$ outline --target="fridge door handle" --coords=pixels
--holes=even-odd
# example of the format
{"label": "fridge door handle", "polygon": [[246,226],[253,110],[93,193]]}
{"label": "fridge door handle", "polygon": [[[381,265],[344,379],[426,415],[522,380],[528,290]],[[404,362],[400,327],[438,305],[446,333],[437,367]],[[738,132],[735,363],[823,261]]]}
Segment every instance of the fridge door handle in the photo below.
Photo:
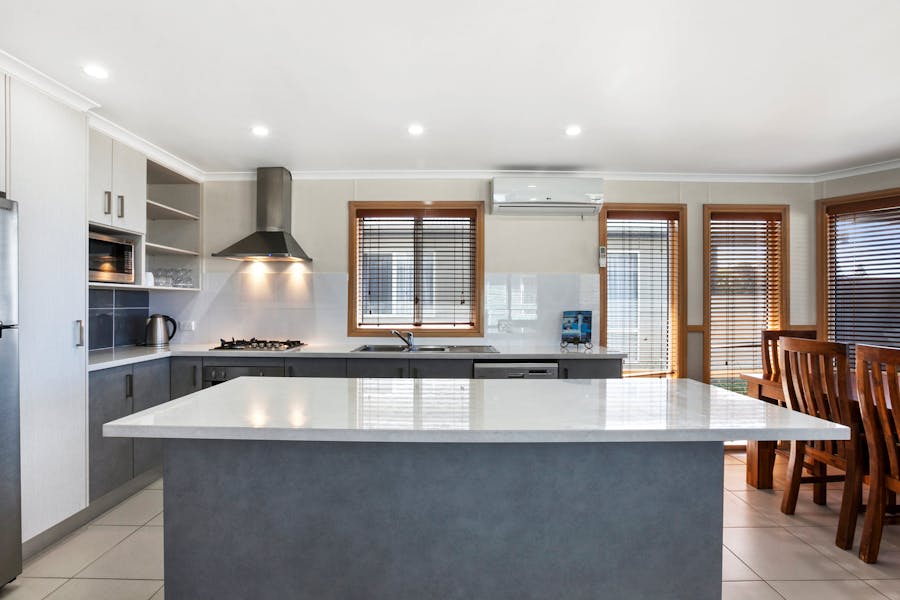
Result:
{"label": "fridge door handle", "polygon": [[5,325],[1,320],[0,322],[0,339],[2,339],[2,336],[3,330],[13,329],[17,329],[17,325],[11,325],[13,324]]}
{"label": "fridge door handle", "polygon": [[75,320],[75,322],[77,329],[77,338],[76,347],[83,347],[85,344],[85,329],[84,320]]}

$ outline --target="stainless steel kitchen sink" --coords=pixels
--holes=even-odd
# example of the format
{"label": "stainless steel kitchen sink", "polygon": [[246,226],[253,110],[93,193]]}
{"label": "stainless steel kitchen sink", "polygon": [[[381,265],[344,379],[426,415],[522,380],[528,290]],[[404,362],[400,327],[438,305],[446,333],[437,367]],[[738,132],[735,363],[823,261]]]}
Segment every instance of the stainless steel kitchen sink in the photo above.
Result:
{"label": "stainless steel kitchen sink", "polygon": [[411,351],[407,346],[399,345],[361,345],[350,352],[400,352],[429,353],[433,352],[440,353],[444,352],[455,353],[496,353],[497,351],[493,346],[479,345],[416,345]]}

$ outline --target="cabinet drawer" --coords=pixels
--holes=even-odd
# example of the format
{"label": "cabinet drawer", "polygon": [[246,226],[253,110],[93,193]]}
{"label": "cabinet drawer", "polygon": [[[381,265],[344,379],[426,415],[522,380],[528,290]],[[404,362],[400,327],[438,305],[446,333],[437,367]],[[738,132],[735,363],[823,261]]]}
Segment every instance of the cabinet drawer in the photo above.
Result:
{"label": "cabinet drawer", "polygon": [[347,374],[347,360],[336,358],[293,358],[289,359],[285,359],[285,375],[288,377],[345,377]]}

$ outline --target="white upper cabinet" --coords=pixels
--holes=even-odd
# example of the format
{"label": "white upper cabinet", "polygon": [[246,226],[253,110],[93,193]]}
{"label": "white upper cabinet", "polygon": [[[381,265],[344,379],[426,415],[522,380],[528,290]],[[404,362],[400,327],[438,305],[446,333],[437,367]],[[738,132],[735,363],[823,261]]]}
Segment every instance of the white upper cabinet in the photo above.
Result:
{"label": "white upper cabinet", "polygon": [[142,234],[146,232],[147,158],[141,153],[94,130],[90,130],[90,153],[88,207],[88,217],[91,222],[115,227]]}

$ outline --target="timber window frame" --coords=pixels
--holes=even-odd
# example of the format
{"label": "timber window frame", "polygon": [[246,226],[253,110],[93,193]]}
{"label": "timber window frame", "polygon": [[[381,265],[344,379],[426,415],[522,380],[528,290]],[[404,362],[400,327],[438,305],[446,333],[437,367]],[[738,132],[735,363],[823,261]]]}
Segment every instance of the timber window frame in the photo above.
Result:
{"label": "timber window frame", "polygon": [[[484,203],[463,201],[414,202],[350,201],[349,206],[348,315],[347,327],[348,335],[353,337],[390,335],[390,329],[409,330],[418,336],[481,337],[484,330]],[[375,264],[385,264],[387,254],[403,264],[403,301],[397,301],[397,269],[393,269],[392,282],[371,273]],[[376,257],[380,242],[373,240],[378,231],[379,222],[390,223],[392,240],[386,243],[385,257]],[[391,287],[394,300],[397,304],[406,304],[400,310],[391,306],[383,323],[379,317],[372,317],[374,307],[389,305],[387,287]],[[449,317],[439,323],[430,322],[426,312],[430,310],[442,310]],[[459,286],[459,296],[451,309],[447,294],[448,287]],[[430,242],[433,247],[430,257],[426,247]],[[372,300],[372,290],[381,297]],[[371,257],[366,259],[366,249]]]}
{"label": "timber window frame", "polygon": [[[882,302],[893,293],[889,281],[875,287],[870,283],[841,280],[844,285],[852,287],[859,283],[858,289],[837,289],[838,278],[836,270],[840,268],[846,269],[854,254],[864,262],[880,271],[883,279],[896,278],[900,267],[895,260],[900,253],[900,237],[885,231],[861,234],[851,241],[846,230],[848,226],[897,226],[900,215],[900,187],[871,192],[821,199],[816,204],[817,292],[817,335],[819,339],[849,343],[851,364],[855,358],[855,346],[856,342],[874,345],[900,346],[900,335],[891,335],[888,330],[875,332],[870,328],[880,320],[886,323],[895,322],[897,310],[885,303],[882,311],[877,318],[864,305],[866,300],[860,300],[860,313],[842,327],[835,323],[837,312],[843,308],[856,311],[856,306],[848,307],[848,299],[869,295],[868,302]],[[839,236],[846,243],[845,254],[842,258],[837,257]],[[845,231],[838,236],[838,228]],[[853,245],[859,245],[854,253]]]}
{"label": "timber window frame", "polygon": [[603,347],[608,346],[610,335],[609,315],[610,311],[609,301],[610,221],[667,221],[668,255],[668,306],[669,352],[669,368],[659,371],[637,371],[624,375],[634,377],[684,377],[687,369],[687,328],[686,323],[687,289],[686,242],[687,222],[687,209],[685,204],[669,203],[604,203],[599,214],[599,245],[607,249],[607,267],[599,267],[600,285],[599,343]]}

